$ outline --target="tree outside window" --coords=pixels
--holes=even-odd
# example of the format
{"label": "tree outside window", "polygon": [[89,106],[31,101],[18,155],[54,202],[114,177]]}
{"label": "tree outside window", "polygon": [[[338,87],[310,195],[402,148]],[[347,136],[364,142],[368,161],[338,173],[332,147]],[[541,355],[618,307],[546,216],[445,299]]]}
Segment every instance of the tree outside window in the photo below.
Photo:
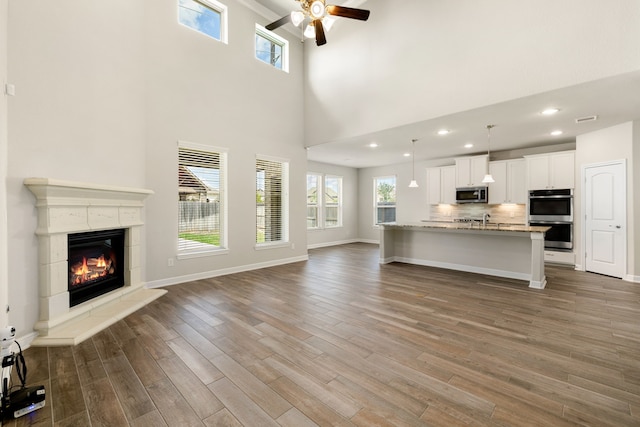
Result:
{"label": "tree outside window", "polygon": [[396,176],[388,176],[386,177],[378,177],[374,178],[375,205],[374,220],[374,224],[393,222],[396,220]]}

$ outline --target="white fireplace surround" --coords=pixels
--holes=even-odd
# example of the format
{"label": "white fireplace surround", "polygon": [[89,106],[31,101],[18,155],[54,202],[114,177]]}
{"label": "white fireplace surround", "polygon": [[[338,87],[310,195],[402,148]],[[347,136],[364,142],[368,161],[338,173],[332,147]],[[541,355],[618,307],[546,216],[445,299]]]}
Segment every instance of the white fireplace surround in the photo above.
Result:
{"label": "white fireplace surround", "polygon": [[[164,294],[165,290],[145,288],[141,278],[141,230],[144,224],[143,216],[144,200],[153,190],[100,185],[44,178],[28,178],[23,182],[35,196],[38,215],[38,226],[36,232],[39,243],[38,257],[39,277],[39,309],[40,319],[33,327],[39,334],[31,345],[76,345]],[[125,229],[124,274],[124,287],[115,290],[73,307],[69,306],[68,279],[68,234],[102,230]]]}

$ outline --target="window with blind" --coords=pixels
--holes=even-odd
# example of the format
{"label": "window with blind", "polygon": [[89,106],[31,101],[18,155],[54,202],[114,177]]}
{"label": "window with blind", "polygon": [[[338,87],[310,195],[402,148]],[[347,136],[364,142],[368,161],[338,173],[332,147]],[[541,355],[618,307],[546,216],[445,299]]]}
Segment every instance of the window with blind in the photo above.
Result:
{"label": "window with blind", "polygon": [[396,218],[396,176],[387,176],[385,177],[378,177],[374,178],[374,225],[386,222],[394,222]]}
{"label": "window with blind", "polygon": [[320,211],[321,199],[318,195],[322,194],[321,183],[322,176],[318,174],[307,174],[307,229],[315,229],[320,228],[321,224]]}
{"label": "window with blind", "polygon": [[188,254],[208,252],[221,249],[226,247],[226,188],[225,184],[226,176],[226,150],[180,141],[178,148],[178,254]]}
{"label": "window with blind", "polygon": [[256,161],[256,244],[261,245],[267,245],[288,242],[288,162],[275,159],[258,157]]}

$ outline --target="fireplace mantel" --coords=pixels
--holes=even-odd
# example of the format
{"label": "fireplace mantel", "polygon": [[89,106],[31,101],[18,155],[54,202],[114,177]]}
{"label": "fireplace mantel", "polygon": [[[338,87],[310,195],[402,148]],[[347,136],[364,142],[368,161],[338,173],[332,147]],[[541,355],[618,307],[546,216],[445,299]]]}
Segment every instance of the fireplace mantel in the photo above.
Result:
{"label": "fireplace mantel", "polygon": [[[33,327],[40,333],[31,345],[76,345],[164,294],[165,290],[145,288],[141,278],[141,229],[144,224],[143,208],[145,197],[154,194],[152,190],[92,184],[46,178],[28,178],[23,182],[36,197],[36,206],[38,210],[38,226],[35,233],[38,237],[39,297],[40,319]],[[117,228],[125,230],[125,286],[101,296],[73,307],[69,307],[68,280],[68,234]]]}

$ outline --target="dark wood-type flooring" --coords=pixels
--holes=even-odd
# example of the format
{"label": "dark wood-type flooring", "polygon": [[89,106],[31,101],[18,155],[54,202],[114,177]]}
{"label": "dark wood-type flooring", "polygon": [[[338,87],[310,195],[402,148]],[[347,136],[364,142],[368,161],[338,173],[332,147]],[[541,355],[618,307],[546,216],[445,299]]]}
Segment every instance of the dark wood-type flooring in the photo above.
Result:
{"label": "dark wood-type flooring", "polygon": [[547,266],[548,285],[545,290],[529,289],[524,282],[404,264],[379,265],[377,245],[354,244],[311,250],[309,261],[170,286],[168,294],[76,347],[29,348],[25,352],[29,383],[46,385],[47,407],[4,425],[73,426],[332,426],[501,425],[512,426],[640,426],[640,285],[561,267]]}

